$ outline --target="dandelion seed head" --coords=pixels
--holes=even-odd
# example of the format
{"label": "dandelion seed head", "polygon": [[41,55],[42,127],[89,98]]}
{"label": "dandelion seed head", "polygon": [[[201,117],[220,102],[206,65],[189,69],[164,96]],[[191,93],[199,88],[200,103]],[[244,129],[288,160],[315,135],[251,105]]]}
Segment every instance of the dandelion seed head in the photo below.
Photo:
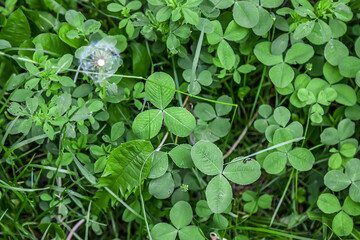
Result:
{"label": "dandelion seed head", "polygon": [[118,50],[115,46],[117,41],[111,37],[106,37],[98,42],[90,45],[79,48],[76,53],[77,58],[79,58],[80,62],[80,67],[87,76],[92,79],[94,83],[102,83],[113,75],[118,69],[122,64],[122,60]]}
{"label": "dandelion seed head", "polygon": [[105,59],[101,58],[97,60],[97,65],[101,67],[103,67],[105,64]]}

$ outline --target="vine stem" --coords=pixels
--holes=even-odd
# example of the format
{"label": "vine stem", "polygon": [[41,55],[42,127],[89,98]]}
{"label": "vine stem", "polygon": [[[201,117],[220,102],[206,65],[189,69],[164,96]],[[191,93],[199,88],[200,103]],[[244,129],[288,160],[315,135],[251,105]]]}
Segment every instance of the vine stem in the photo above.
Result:
{"label": "vine stem", "polygon": [[252,124],[256,118],[258,113],[256,112],[252,119],[250,121],[244,129],[238,138],[229,150],[224,156],[223,159],[227,158],[235,149],[241,141],[247,132],[248,129]]}

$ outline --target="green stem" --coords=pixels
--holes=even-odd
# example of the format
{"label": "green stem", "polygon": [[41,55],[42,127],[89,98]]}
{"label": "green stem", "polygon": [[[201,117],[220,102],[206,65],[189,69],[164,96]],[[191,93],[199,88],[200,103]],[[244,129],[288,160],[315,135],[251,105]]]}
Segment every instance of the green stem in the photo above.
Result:
{"label": "green stem", "polygon": [[293,176],[295,169],[293,168],[290,174],[290,175],[289,179],[285,188],[278,204],[275,210],[271,219],[271,221],[269,227],[271,227],[273,223],[279,209],[283,201],[290,184],[293,177]]}
{"label": "green stem", "polygon": [[265,77],[266,71],[266,65],[263,70],[263,71],[260,82],[256,96],[253,104],[249,119],[251,119],[254,113],[255,109],[258,99],[260,92],[261,91],[263,82]]}

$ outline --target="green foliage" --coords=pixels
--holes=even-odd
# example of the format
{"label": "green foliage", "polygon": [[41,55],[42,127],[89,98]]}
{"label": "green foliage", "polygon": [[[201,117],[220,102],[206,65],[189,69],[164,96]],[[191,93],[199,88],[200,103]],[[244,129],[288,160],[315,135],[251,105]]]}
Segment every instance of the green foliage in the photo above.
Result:
{"label": "green foliage", "polygon": [[302,239],[359,238],[360,194],[359,125],[360,115],[360,5],[358,0],[290,0],[240,0],[114,0],[110,1],[38,0],[16,1],[2,1],[0,12],[0,223],[4,239],[168,239],[192,240],[197,239]]}

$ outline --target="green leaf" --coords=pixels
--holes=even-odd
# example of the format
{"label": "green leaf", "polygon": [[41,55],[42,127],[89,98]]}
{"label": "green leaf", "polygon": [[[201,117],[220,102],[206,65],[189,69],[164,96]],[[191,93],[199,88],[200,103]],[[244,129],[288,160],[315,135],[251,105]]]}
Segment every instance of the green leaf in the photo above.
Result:
{"label": "green leaf", "polygon": [[260,113],[258,114],[264,118],[266,118],[270,117],[270,114],[271,116],[273,110],[271,106],[267,104],[262,104],[259,108],[258,112]]}
{"label": "green leaf", "polygon": [[57,64],[58,67],[57,72],[57,73],[61,73],[66,71],[71,65],[73,61],[73,56],[70,54],[66,54],[60,58]]}
{"label": "green leaf", "polygon": [[163,111],[164,117],[164,121],[170,132],[171,132],[177,136],[182,137],[186,137],[190,135],[193,131],[196,125],[196,123],[195,119],[191,113],[185,109],[184,108],[176,107],[170,107],[172,108],[168,108]]}
{"label": "green leaf", "polygon": [[258,200],[258,204],[260,208],[265,209],[270,209],[271,207],[272,200],[272,196],[268,194],[263,194],[265,195],[260,196]]}
{"label": "green leaf", "polygon": [[83,36],[79,36],[81,37],[72,39],[68,37],[68,33],[72,31],[77,31],[75,27],[67,23],[62,25],[59,31],[59,38],[65,43],[71,47],[75,48],[79,48],[87,44],[87,41],[85,37]]}
{"label": "green leaf", "polygon": [[192,25],[196,25],[199,21],[199,18],[197,13],[193,11],[188,8],[182,8],[182,10],[185,20]]}
{"label": "green leaf", "polygon": [[50,139],[50,140],[54,140],[54,130],[52,126],[46,122],[45,121],[43,128],[43,129],[46,134]]}
{"label": "green leaf", "polygon": [[[122,218],[123,221],[126,222],[131,222],[138,218],[137,217],[134,213],[133,213],[127,208],[126,208],[123,213]],[[139,201],[136,200],[130,204],[129,203],[129,207],[133,209],[135,211],[140,215],[141,207]]]}
{"label": "green leaf", "polygon": [[226,40],[233,41],[239,41],[243,39],[248,35],[249,31],[248,29],[240,26],[233,20],[227,25],[224,35],[224,37]]}
{"label": "green leaf", "polygon": [[230,122],[228,118],[226,118],[216,117],[210,124],[210,129],[213,134],[218,137],[224,137],[229,133],[230,127]]}
{"label": "green leaf", "polygon": [[205,121],[209,121],[215,118],[216,116],[215,110],[214,109],[210,104],[206,103],[199,103],[195,106],[194,110],[194,114],[202,120]]}
{"label": "green leaf", "polygon": [[284,63],[280,63],[270,69],[269,74],[269,76],[271,80],[276,87],[283,88],[287,86],[291,83],[294,78],[295,73],[294,72],[294,71],[288,64]]}
{"label": "green leaf", "polygon": [[255,201],[251,201],[253,202],[249,202],[245,204],[244,205],[244,211],[248,213],[256,213],[258,210],[258,203],[257,205]]}
{"label": "green leaf", "polygon": [[351,121],[348,119],[344,119],[340,121],[338,125],[338,134],[339,138],[341,141],[346,139],[352,136],[355,132],[355,123]]}
{"label": "green leaf", "polygon": [[145,92],[148,99],[154,106],[160,109],[164,110],[169,103],[170,103],[173,98],[175,93],[173,89],[175,89],[175,83],[171,76],[169,74],[161,72],[157,72],[152,74],[147,78],[151,81],[147,81],[145,85]]}
{"label": "green leaf", "polygon": [[0,49],[4,49],[11,48],[11,44],[7,41],[2,39],[0,39]]}
{"label": "green leaf", "polygon": [[334,15],[335,13],[336,18],[339,18],[338,19],[346,22],[351,20],[353,17],[353,13],[350,7],[344,4],[345,3],[340,3],[338,4],[337,4],[334,10]]}
{"label": "green leaf", "polygon": [[148,175],[148,178],[152,179],[161,177],[161,176],[165,174],[168,168],[168,157],[167,153],[159,151],[155,151],[152,156],[152,166]]}
{"label": "green leaf", "polygon": [[222,27],[219,21],[215,20],[210,22],[213,26],[214,30],[212,33],[207,33],[206,36],[209,43],[209,44],[214,45],[219,43],[223,38],[223,32]]}
{"label": "green leaf", "polygon": [[17,47],[22,43],[27,40],[30,39],[31,35],[31,31],[29,23],[25,15],[22,10],[19,8],[17,10],[11,13],[7,20],[7,24],[3,27],[2,28],[0,32],[0,39],[10,42],[13,47]]}
{"label": "green leaf", "polygon": [[360,58],[360,37],[358,37],[354,44],[355,51],[357,56]]}
{"label": "green leaf", "polygon": [[274,110],[274,118],[277,123],[283,127],[285,127],[288,123],[290,119],[290,111],[286,108],[282,106],[278,107]]}
{"label": "green leaf", "polygon": [[204,141],[199,141],[192,147],[191,152],[191,156],[193,160],[196,167],[202,172],[208,175],[214,175],[219,174],[222,172],[223,168],[223,157],[222,153],[218,147],[214,144],[210,142]]}
{"label": "green leaf", "polygon": [[335,213],[341,210],[341,206],[339,201],[337,198],[337,197],[332,194],[329,193],[325,193],[320,195],[317,201],[317,205],[321,211],[327,214],[330,214]]}
{"label": "green leaf", "polygon": [[162,126],[163,114],[161,110],[149,110],[139,113],[134,120],[132,127],[134,134],[139,137],[145,139],[150,139],[156,136],[159,132]]}
{"label": "green leaf", "polygon": [[[255,160],[246,162],[241,161],[235,162],[230,164],[226,166],[223,173],[225,177],[229,179],[231,181],[241,185],[247,185],[252,183],[259,179],[261,175],[261,169],[260,164],[256,161]],[[233,161],[236,160],[235,158]]]}
{"label": "green leaf", "polygon": [[[132,54],[132,65],[133,75],[142,76],[147,75],[150,67],[150,63],[151,61],[149,55],[145,46],[141,43],[136,42],[132,42],[130,45],[131,50]],[[157,92],[158,94],[167,93],[166,97],[169,97],[170,93],[169,93],[164,89],[169,86],[172,85],[169,81],[165,79],[169,79],[169,76],[164,76],[168,74],[163,73],[157,74],[159,73],[153,73],[156,74],[152,77],[155,79],[150,79],[150,78],[153,74],[147,79],[149,79],[154,81],[158,83],[158,84],[165,85],[165,87],[161,88],[160,86],[156,87],[149,87],[154,90],[162,89],[163,90]],[[148,83],[147,81],[146,84]]]}
{"label": "green leaf", "polygon": [[124,8],[121,4],[115,3],[111,3],[107,5],[107,10],[111,12],[118,12],[124,9]]}
{"label": "green leaf", "polygon": [[116,141],[119,138],[124,134],[125,130],[124,122],[120,121],[121,122],[118,122],[112,125],[111,130],[111,139],[112,141]]}
{"label": "green leaf", "polygon": [[210,226],[217,229],[226,229],[228,225],[228,219],[224,216],[220,214],[214,214],[212,220],[211,224]]}
{"label": "green leaf", "polygon": [[243,64],[245,65],[241,65],[237,70],[238,72],[246,74],[251,72],[257,69],[256,68],[254,65],[248,64]]}
{"label": "green leaf", "polygon": [[203,0],[187,0],[185,4],[184,3],[183,7],[190,8],[194,8],[198,6],[202,3]]}
{"label": "green leaf", "polygon": [[217,115],[218,116],[222,116],[226,115],[232,110],[233,106],[229,105],[221,104],[224,103],[228,103],[232,104],[233,103],[232,98],[226,95],[222,95],[216,100],[219,102],[223,102],[221,103],[216,103],[215,106],[216,111]]}
{"label": "green leaf", "polygon": [[316,45],[320,45],[325,43],[329,41],[331,39],[332,35],[331,29],[330,29],[329,25],[322,20],[318,19],[318,22],[316,22],[314,27],[312,31],[307,37],[308,40],[312,43]]}
{"label": "green leaf", "polygon": [[343,77],[340,73],[338,67],[334,66],[333,67],[330,63],[326,62],[323,67],[323,71],[325,79],[331,84],[337,83],[343,79]]}
{"label": "green leaf", "polygon": [[105,186],[115,190],[120,189],[121,194],[124,195],[128,192],[132,192],[135,188],[139,186],[140,182],[139,183],[140,174],[141,172],[141,181],[145,179],[150,171],[151,165],[151,160],[149,157],[153,150],[153,147],[150,142],[142,140],[134,140],[121,144],[111,152],[107,160],[105,169],[99,181],[99,186]]}
{"label": "green leaf", "polygon": [[347,25],[344,22],[337,19],[330,19],[329,24],[330,27],[332,32],[332,38],[338,38],[342,36],[346,33],[347,29]]}
{"label": "green leaf", "polygon": [[208,217],[212,214],[212,212],[208,205],[208,203],[204,200],[199,200],[196,204],[196,206],[195,211],[198,216],[203,218]]}
{"label": "green leaf", "polygon": [[349,107],[348,106],[345,110],[345,117],[346,117],[354,121],[359,121],[360,119],[360,107],[357,103],[356,105]]}
{"label": "green leaf", "polygon": [[350,158],[354,156],[357,150],[357,148],[351,143],[345,143],[341,145],[340,150],[341,155],[347,158]]}
{"label": "green leaf", "polygon": [[283,58],[281,54],[277,55],[273,55],[271,52],[271,42],[261,42],[257,44],[254,49],[254,53],[258,60],[265,65],[270,66],[278,64],[282,62],[283,60]]}
{"label": "green leaf", "polygon": [[253,32],[257,35],[259,36],[263,36],[269,32],[273,25],[274,21],[272,17],[268,11],[261,7],[258,8],[259,14],[259,20],[256,26],[252,28]]}
{"label": "green leaf", "polygon": [[336,66],[346,57],[349,55],[349,51],[347,47],[341,42],[337,40],[333,39],[331,39],[326,45],[324,50],[324,54],[325,58],[331,65]]}
{"label": "green leaf", "polygon": [[287,48],[289,40],[289,35],[288,33],[284,33],[277,37],[271,44],[271,54],[275,55],[279,55],[283,53]]}
{"label": "green leaf", "polygon": [[83,121],[87,119],[92,115],[91,111],[87,108],[86,107],[82,107],[77,111],[76,112],[70,119],[70,121],[76,121],[74,122]]}
{"label": "green leaf", "polygon": [[151,180],[149,186],[149,193],[158,199],[165,199],[170,197],[174,191],[175,184],[173,179],[170,173],[165,173],[165,174],[158,178]]}
{"label": "green leaf", "polygon": [[58,35],[50,33],[43,33],[38,35],[33,39],[33,43],[34,43],[37,49],[41,49],[52,52],[58,53],[59,55],[63,55],[68,53],[70,52],[70,48],[58,37]]}
{"label": "green leaf", "polygon": [[349,190],[349,194],[352,200],[356,202],[360,202],[360,180],[356,181],[354,181],[351,185]]}
{"label": "green leaf", "polygon": [[[284,128],[280,128],[276,130],[275,131],[273,137],[273,144],[275,145],[283,143],[293,139],[293,137],[290,131]],[[283,151],[286,152],[290,150],[292,146],[292,143],[287,143],[289,144],[283,145],[277,148],[279,151]]]}
{"label": "green leaf", "polygon": [[[213,33],[214,31],[214,27],[212,23],[206,18],[199,18],[199,22],[198,23],[195,27],[200,31],[204,30],[204,33],[209,34]],[[222,34],[222,28],[221,30],[221,36]]]}
{"label": "green leaf", "polygon": [[296,169],[300,171],[307,171],[311,170],[313,165],[315,161],[315,158],[312,153],[308,149],[304,148],[296,148],[292,150],[288,153],[289,163]]}
{"label": "green leaf", "polygon": [[280,6],[281,6],[281,4],[285,1],[283,0],[261,0],[260,3],[262,7],[269,8],[276,8]]}
{"label": "green leaf", "polygon": [[268,128],[268,124],[267,120],[263,119],[258,119],[254,122],[254,126],[256,130],[262,133],[265,133],[267,126]]}
{"label": "green leaf", "polygon": [[170,7],[169,6],[165,6],[165,7],[160,8],[158,12],[156,14],[156,20],[160,22],[163,22],[169,19],[171,15],[173,9]]}
{"label": "green leaf", "polygon": [[342,59],[341,60],[339,64],[339,70],[341,75],[348,78],[355,78],[358,71],[359,73],[360,69],[360,59],[356,57],[350,56],[349,56]]}
{"label": "green leaf", "polygon": [[170,51],[171,50],[173,53],[177,53],[177,48],[180,47],[180,43],[179,39],[175,36],[175,34],[170,33],[167,39],[166,44],[166,45]]}
{"label": "green leaf", "polygon": [[356,94],[353,88],[347,85],[343,84],[337,84],[332,86],[333,89],[336,90],[337,94],[337,96],[335,100],[338,103],[347,106],[352,106],[356,104],[357,99]]}
{"label": "green leaf", "polygon": [[151,235],[152,239],[157,240],[161,240],[165,239],[170,240],[175,240],[177,235],[177,229],[176,229],[172,226],[170,224],[164,223],[158,223],[153,227],[151,231]]}
{"label": "green leaf", "polygon": [[342,161],[341,155],[338,153],[334,153],[336,154],[331,155],[328,162],[329,167],[333,169],[337,169],[341,167]]}
{"label": "green leaf", "polygon": [[332,228],[336,235],[341,236],[346,236],[350,235],[353,229],[353,225],[354,225],[352,218],[348,216],[345,212],[341,211],[335,216],[332,222]]}
{"label": "green leaf", "polygon": [[202,233],[199,227],[191,225],[189,226],[187,226],[179,230],[179,239],[182,240],[203,240],[204,238]]}
{"label": "green leaf", "polygon": [[234,67],[235,61],[235,56],[234,52],[232,48],[227,42],[226,40],[222,40],[219,45],[217,49],[217,54],[222,65],[225,69],[230,69]]}
{"label": "green leaf", "polygon": [[234,3],[235,0],[210,0],[215,7],[219,9],[225,9],[231,7]]}
{"label": "green leaf", "polygon": [[292,134],[293,138],[299,138],[303,136],[303,130],[304,132],[303,125],[297,121],[296,121],[291,123],[285,128],[288,129]]}
{"label": "green leaf", "polygon": [[58,14],[62,14],[63,16],[66,12],[66,8],[63,7],[62,4],[59,3],[55,0],[44,0],[45,5],[51,10],[55,11]]}
{"label": "green leaf", "polygon": [[301,43],[295,43],[287,52],[285,58],[285,62],[289,63],[290,64],[303,64],[307,62],[314,54],[314,50],[312,46],[307,44]]}
{"label": "green leaf", "polygon": [[29,114],[23,106],[18,103],[14,102],[12,102],[9,107],[8,110],[9,113],[15,116],[24,116],[29,115]]}
{"label": "green leaf", "polygon": [[179,145],[174,148],[168,153],[171,158],[176,165],[177,166],[180,168],[190,168],[194,167],[194,164],[191,158],[191,145],[185,144],[181,144],[183,145]]}
{"label": "green leaf", "polygon": [[313,30],[315,26],[315,21],[311,20],[312,21],[309,21],[299,24],[295,30],[293,36],[295,40],[299,40],[303,38],[308,36]]}
{"label": "green leaf", "polygon": [[346,174],[350,179],[353,182],[359,181],[360,179],[360,160],[355,158],[354,158],[350,160],[346,163]]}
{"label": "green leaf", "polygon": [[330,127],[332,128],[327,128],[322,132],[320,136],[321,140],[321,142],[327,145],[333,145],[337,144],[340,140],[338,135],[338,131],[334,128]]}
{"label": "green leaf", "polygon": [[351,181],[342,171],[338,170],[332,170],[328,172],[327,173],[324,177],[324,183],[327,187],[333,191],[337,192],[346,189],[351,183]]}
{"label": "green leaf", "polygon": [[287,162],[287,158],[285,153],[279,152],[273,152],[266,156],[265,160],[264,158],[263,167],[267,173],[272,174],[278,174],[283,171],[285,167]]}
{"label": "green leaf", "polygon": [[232,200],[232,190],[231,186],[224,176],[220,175],[218,175],[212,179],[208,184],[207,188],[206,189],[206,197],[208,204],[209,208],[215,213],[221,213],[225,211],[231,202]]}
{"label": "green leaf", "polygon": [[360,203],[355,202],[349,197],[351,196],[347,196],[344,202],[343,206],[343,210],[348,214],[352,216],[359,216],[360,214]]}
{"label": "green leaf", "polygon": [[192,220],[193,216],[192,208],[191,208],[190,204],[184,201],[179,201],[171,208],[170,213],[170,219],[172,224],[178,229],[180,229],[190,224]]}
{"label": "green leaf", "polygon": [[248,28],[252,28],[256,26],[259,21],[259,11],[255,4],[255,3],[248,1],[239,1],[234,4],[233,11],[233,17],[237,24],[243,27]]}

